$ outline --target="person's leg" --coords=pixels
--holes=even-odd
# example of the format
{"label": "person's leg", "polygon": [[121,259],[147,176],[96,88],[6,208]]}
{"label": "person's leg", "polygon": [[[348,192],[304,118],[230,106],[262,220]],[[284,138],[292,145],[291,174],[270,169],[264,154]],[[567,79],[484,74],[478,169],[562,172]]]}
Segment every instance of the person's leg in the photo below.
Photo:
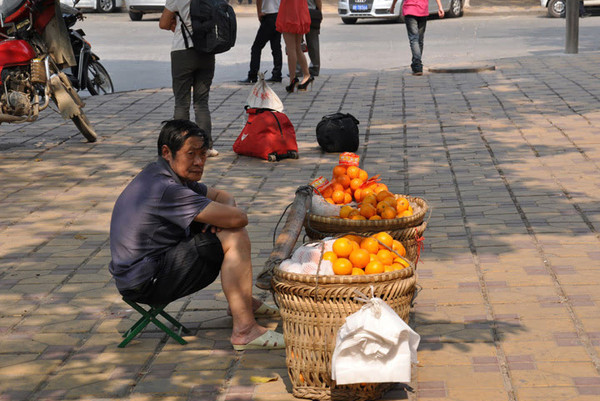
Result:
{"label": "person's leg", "polygon": [[272,80],[281,80],[282,76],[282,58],[281,37],[281,33],[276,30],[276,22],[277,14],[269,14],[264,17],[264,23],[268,26],[269,32],[269,39],[273,61]]}
{"label": "person's leg", "polygon": [[209,95],[210,89],[214,75],[215,63],[215,55],[201,55],[191,49],[196,60],[196,68],[193,75],[193,100],[195,115],[195,123],[206,133],[210,150],[213,146],[211,116],[209,108]]}
{"label": "person's leg", "polygon": [[320,51],[319,36],[320,30],[311,28],[309,32],[305,36],[307,45],[308,53],[311,63],[309,67],[309,71],[310,75],[314,76],[318,76],[320,71]]}
{"label": "person's leg", "polygon": [[303,76],[301,83],[302,84],[309,80],[310,76],[310,73],[308,68],[308,64],[301,47],[302,39],[303,35],[299,34],[295,35],[296,50],[297,60],[301,68]]}
{"label": "person's leg", "polygon": [[283,35],[287,53],[288,69],[289,73],[290,83],[292,83],[296,77],[296,73],[295,69],[297,61],[296,42],[296,34],[284,32]]}
{"label": "person's leg", "polygon": [[407,31],[412,57],[411,70],[412,68],[413,73],[422,72],[421,57],[421,52],[419,44],[419,35],[417,18],[408,14],[405,18],[405,23]]}
{"label": "person's leg", "polygon": [[423,52],[424,48],[424,39],[426,28],[427,21],[427,17],[419,17],[417,21],[418,23],[419,43],[421,58],[422,59]]}
{"label": "person's leg", "polygon": [[193,69],[190,65],[190,61],[187,56],[188,50],[172,51],[171,54],[172,89],[174,94],[175,107],[174,105],[174,119],[184,119],[189,120],[189,114],[191,99],[191,89],[193,81],[193,77],[192,75]]}
{"label": "person's leg", "polygon": [[270,38],[270,32],[269,28],[265,22],[265,17],[263,17],[256,35],[255,39],[251,48],[251,52],[250,69],[248,73],[248,79],[252,81],[256,81],[258,72],[259,72],[262,49],[263,49]]}
{"label": "person's leg", "polygon": [[244,227],[239,229],[224,229],[216,234],[220,241],[225,255],[221,267],[221,279],[222,287],[230,307],[233,319],[233,329],[231,339],[231,344],[246,344],[255,339],[266,332],[266,328],[258,325],[253,314],[252,281],[251,246],[248,233]]}

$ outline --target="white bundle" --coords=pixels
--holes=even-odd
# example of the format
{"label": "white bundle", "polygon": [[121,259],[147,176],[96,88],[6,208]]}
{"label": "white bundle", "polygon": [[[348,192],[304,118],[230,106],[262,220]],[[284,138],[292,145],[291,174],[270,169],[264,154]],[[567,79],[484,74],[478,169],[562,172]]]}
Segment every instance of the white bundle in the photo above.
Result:
{"label": "white bundle", "polygon": [[303,271],[302,264],[295,262],[290,259],[285,259],[287,260],[282,261],[279,266],[280,269],[285,272],[299,274],[303,274]]}
{"label": "white bundle", "polygon": [[313,195],[312,199],[310,212],[315,215],[329,217],[334,217],[332,216],[338,217],[342,205],[337,205],[331,204],[325,200],[322,196],[318,195]]}

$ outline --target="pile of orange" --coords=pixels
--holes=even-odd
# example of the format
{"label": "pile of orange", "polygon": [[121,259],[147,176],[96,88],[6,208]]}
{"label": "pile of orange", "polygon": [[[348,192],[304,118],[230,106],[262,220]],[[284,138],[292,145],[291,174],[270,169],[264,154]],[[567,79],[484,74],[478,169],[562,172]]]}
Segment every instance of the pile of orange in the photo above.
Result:
{"label": "pile of orange", "polygon": [[362,237],[355,235],[349,235],[336,239],[333,244],[332,251],[324,252],[323,259],[331,261],[335,275],[353,275],[374,274],[388,272],[403,269],[410,265],[403,257],[407,254],[403,245],[386,232],[380,232],[368,237]]}
{"label": "pile of orange", "polygon": [[403,197],[397,197],[392,193],[386,189],[382,189],[375,193],[371,193],[365,196],[357,208],[347,205],[342,206],[339,213],[339,217],[348,219],[359,220],[381,220],[399,218],[412,216],[414,212],[407,199]]}

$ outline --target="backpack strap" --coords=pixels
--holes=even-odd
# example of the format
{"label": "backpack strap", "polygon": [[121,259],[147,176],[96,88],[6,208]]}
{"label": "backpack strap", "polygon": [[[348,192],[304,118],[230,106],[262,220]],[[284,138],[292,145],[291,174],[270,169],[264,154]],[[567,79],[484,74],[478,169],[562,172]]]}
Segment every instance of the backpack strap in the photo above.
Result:
{"label": "backpack strap", "polygon": [[182,27],[181,31],[184,42],[186,49],[190,48],[188,40],[188,35],[191,39],[192,35],[190,31],[188,27],[187,27],[179,13],[180,12],[177,12],[175,13],[180,20],[181,26]]}

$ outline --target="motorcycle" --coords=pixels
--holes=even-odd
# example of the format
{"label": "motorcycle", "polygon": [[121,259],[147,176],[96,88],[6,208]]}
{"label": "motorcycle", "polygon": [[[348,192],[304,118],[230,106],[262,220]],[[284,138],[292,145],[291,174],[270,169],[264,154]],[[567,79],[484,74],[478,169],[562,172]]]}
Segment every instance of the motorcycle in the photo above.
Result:
{"label": "motorcycle", "polygon": [[[114,93],[114,89],[112,81],[107,71],[99,61],[99,57],[91,51],[91,44],[84,39],[85,34],[82,29],[72,29],[77,20],[82,20],[83,16],[80,11],[72,7],[66,6],[61,2],[61,10],[63,14],[63,18],[67,27],[72,48],[76,57],[77,65],[71,68],[71,73],[66,73],[73,86],[78,90],[82,90],[87,89],[91,95],[108,94]],[[75,0],[74,5],[78,3],[79,0]]]}
{"label": "motorcycle", "polygon": [[62,117],[71,120],[86,139],[90,142],[95,142],[98,138],[83,110],[84,104],[65,73],[61,70],[48,50],[48,46],[41,36],[55,15],[55,0],[3,0],[0,4],[0,122],[19,123],[36,121],[41,111],[48,107],[51,100],[55,103]]}

